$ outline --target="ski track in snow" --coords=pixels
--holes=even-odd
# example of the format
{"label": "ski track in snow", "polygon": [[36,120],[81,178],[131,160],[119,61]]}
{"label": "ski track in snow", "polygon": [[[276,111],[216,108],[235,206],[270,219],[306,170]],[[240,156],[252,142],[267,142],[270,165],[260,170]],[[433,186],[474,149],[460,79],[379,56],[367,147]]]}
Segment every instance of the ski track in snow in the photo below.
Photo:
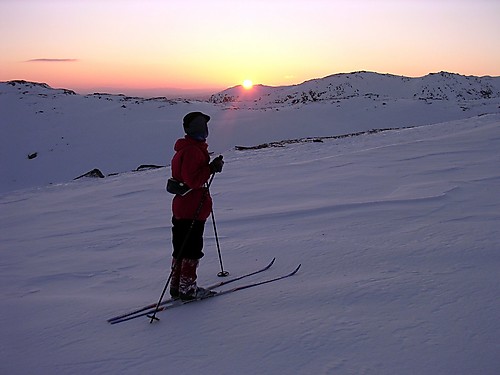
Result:
{"label": "ski track in snow", "polygon": [[[499,267],[500,116],[485,116],[375,134],[242,152],[226,151],[224,172],[216,177],[211,188],[225,268],[235,276],[260,267],[276,256],[276,264],[254,280],[277,276],[302,263],[301,271],[290,279],[157,314],[162,321],[150,325],[145,318],[110,326],[106,318],[156,301],[170,270],[170,199],[164,188],[168,170],[125,173],[101,180],[88,179],[0,194],[0,235],[2,246],[0,257],[0,337],[0,374],[151,374],[155,373],[254,374],[497,374],[500,367],[498,353],[500,332]],[[201,285],[211,284],[220,270],[210,221],[205,232],[205,253],[198,278]]]}

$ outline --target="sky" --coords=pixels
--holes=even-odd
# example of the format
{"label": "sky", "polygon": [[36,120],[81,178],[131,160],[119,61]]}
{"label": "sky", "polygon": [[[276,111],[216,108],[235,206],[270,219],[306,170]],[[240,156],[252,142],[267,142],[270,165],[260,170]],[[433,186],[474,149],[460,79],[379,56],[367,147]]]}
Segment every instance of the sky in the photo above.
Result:
{"label": "sky", "polygon": [[0,0],[0,81],[19,79],[48,83],[51,87],[71,89],[84,94],[104,90],[110,93],[144,94],[216,92],[250,80],[255,84],[275,86],[291,85],[333,74],[363,70],[415,77],[438,71],[447,71],[467,75],[500,76],[500,1],[492,0],[183,0]]}

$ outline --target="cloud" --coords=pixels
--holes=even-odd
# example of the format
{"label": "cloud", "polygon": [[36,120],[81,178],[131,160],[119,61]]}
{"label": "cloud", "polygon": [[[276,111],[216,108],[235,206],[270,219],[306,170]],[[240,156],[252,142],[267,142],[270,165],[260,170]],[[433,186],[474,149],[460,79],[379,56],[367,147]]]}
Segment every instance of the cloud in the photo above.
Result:
{"label": "cloud", "polygon": [[73,59],[65,58],[61,59],[51,58],[39,58],[37,59],[32,59],[25,61],[28,62],[75,62],[79,60],[77,59]]}

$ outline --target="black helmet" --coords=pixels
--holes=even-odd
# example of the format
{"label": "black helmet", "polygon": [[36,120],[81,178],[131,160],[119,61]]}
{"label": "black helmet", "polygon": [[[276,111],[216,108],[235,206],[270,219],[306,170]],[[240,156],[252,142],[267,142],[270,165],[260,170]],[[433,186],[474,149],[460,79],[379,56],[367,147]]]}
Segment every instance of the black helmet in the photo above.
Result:
{"label": "black helmet", "polygon": [[184,116],[183,121],[183,125],[185,133],[191,137],[197,139],[201,140],[205,140],[208,136],[208,128],[207,124],[211,117],[201,112],[191,112]]}

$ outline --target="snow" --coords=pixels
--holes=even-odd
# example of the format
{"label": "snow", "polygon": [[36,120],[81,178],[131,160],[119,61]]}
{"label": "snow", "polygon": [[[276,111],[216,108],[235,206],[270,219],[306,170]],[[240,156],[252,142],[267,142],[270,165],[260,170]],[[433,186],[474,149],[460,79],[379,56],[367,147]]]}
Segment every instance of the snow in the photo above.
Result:
{"label": "snow", "polygon": [[[332,76],[294,86],[269,88],[265,98],[255,97],[253,102],[240,101],[223,103],[177,99],[155,98],[147,99],[118,95],[100,94],[78,95],[68,89],[53,89],[46,85],[19,81],[0,82],[0,103],[2,123],[0,130],[0,193],[25,188],[69,181],[97,167],[106,175],[133,170],[143,164],[167,165],[173,154],[171,144],[182,135],[181,118],[190,111],[202,111],[212,115],[210,143],[212,152],[223,153],[237,145],[248,146],[286,139],[339,135],[379,128],[416,126],[467,118],[489,113],[498,113],[500,105],[500,77],[467,77],[443,73],[414,78],[360,72]],[[292,104],[284,99],[289,95],[310,98],[303,103]],[[327,88],[342,87],[340,97]],[[310,101],[311,93],[322,100]],[[223,91],[219,96],[240,88]],[[489,98],[484,98],[483,92],[491,93]],[[343,91],[346,86],[351,91],[347,94]],[[36,153],[34,160],[27,157]]]}
{"label": "snow", "polygon": [[[64,94],[52,98],[24,95],[24,108],[4,91],[0,99],[10,103],[2,130],[2,160],[8,151],[9,163],[2,161],[0,280],[0,374],[231,374],[497,374],[500,368],[499,236],[500,204],[500,117],[497,100],[469,103],[471,110],[463,111],[452,101],[431,102],[390,99],[387,109],[367,98],[352,98],[339,104],[317,103],[277,110],[233,110],[207,102],[179,102],[159,110],[157,102],[125,103],[115,96],[108,100]],[[276,257],[273,267],[250,282],[281,275],[303,265],[293,278],[159,313],[160,322],[150,324],[146,318],[109,326],[105,319],[157,300],[168,276],[170,257],[170,195],[164,191],[168,168],[137,172],[129,171],[142,163],[168,163],[183,113],[200,108],[213,116],[209,143],[225,157],[224,172],[216,175],[211,189],[224,266],[234,277],[261,267]],[[350,137],[293,143],[256,150],[236,151],[228,144],[254,144],[298,137],[330,136],[372,128],[418,126]],[[206,223],[205,252],[199,271],[200,285],[215,283],[220,268],[211,222]],[[94,167],[122,173],[102,179],[70,180]],[[36,121],[35,109],[55,107],[60,114],[46,113],[46,120]],[[40,152],[38,158],[27,160],[27,150]],[[36,138],[22,135],[40,126]],[[132,126],[144,116],[141,133]],[[68,145],[59,142],[62,128]],[[163,134],[154,123],[169,128]],[[122,143],[135,149],[125,153]],[[311,129],[298,126],[310,122]]]}

